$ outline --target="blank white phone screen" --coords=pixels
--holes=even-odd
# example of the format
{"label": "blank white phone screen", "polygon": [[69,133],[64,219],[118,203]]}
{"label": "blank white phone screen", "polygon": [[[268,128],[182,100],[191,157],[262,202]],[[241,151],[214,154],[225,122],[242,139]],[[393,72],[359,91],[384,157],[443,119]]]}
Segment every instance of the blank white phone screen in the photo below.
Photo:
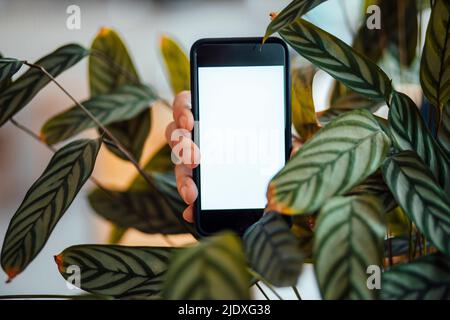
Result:
{"label": "blank white phone screen", "polygon": [[266,196],[267,187],[271,178],[285,164],[285,101],[284,66],[248,66],[228,67],[199,67],[198,74],[199,95],[198,99],[199,113],[198,134],[197,138],[200,146],[200,177],[201,191],[200,204],[202,210],[263,209],[267,203]]}

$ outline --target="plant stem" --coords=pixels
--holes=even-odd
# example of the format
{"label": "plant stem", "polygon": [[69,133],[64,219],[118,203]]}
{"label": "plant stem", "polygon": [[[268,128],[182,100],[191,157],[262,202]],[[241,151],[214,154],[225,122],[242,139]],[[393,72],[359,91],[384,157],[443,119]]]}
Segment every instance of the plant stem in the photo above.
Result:
{"label": "plant stem", "polygon": [[33,64],[26,61],[24,62],[28,67],[36,68],[40,70],[54,83],[85,113],[114,143],[117,147],[133,165],[139,173],[144,179],[151,188],[156,190],[154,183],[150,179],[138,162],[133,156],[111,132],[81,103],[76,100],[46,69],[39,65]]}
{"label": "plant stem", "polygon": [[249,268],[248,267],[248,271],[252,276],[260,281],[266,285],[269,289],[279,300],[283,300],[283,299],[276,291],[273,287],[263,276],[259,274],[255,271]]}
{"label": "plant stem", "polygon": [[264,296],[266,299],[266,300],[270,300],[270,298],[268,296],[259,284],[257,281],[256,284],[257,287]]}
{"label": "plant stem", "polygon": [[298,290],[296,286],[292,286],[292,288],[298,300],[302,300],[302,299]]}

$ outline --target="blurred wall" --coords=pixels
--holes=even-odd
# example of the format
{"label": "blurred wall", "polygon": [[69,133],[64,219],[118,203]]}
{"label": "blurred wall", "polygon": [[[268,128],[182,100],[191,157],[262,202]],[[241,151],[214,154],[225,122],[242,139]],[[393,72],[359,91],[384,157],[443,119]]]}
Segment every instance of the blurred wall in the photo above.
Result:
{"label": "blurred wall", "polygon": [[[289,1],[285,0],[219,0],[123,1],[101,0],[95,1],[37,0],[0,0],[0,52],[7,56],[33,61],[68,42],[77,42],[88,47],[101,26],[114,28],[121,34],[127,45],[143,80],[155,86],[162,96],[169,100],[173,98],[165,76],[158,50],[158,39],[163,33],[175,37],[187,51],[195,40],[205,37],[262,36],[269,21],[268,13],[282,9]],[[7,276],[0,272],[0,294],[51,293],[74,294],[78,291],[68,290],[51,257],[71,245],[85,243],[101,243],[106,241],[109,224],[94,215],[85,200],[86,191],[93,185],[87,184],[55,229],[45,248],[30,266],[10,284],[3,283]],[[1,245],[9,221],[29,187],[41,173],[51,157],[51,153],[44,147],[24,134],[12,125],[8,124],[0,128],[0,241]],[[15,118],[36,132],[50,116],[70,106],[71,102],[51,83]],[[94,175],[109,186],[124,187],[135,173],[131,166],[111,156],[106,150],[101,150]],[[332,0],[307,15],[311,21],[349,42],[351,38],[346,20],[342,14],[342,5],[336,0]],[[59,77],[59,81],[78,99],[82,100],[88,97],[87,78],[87,64],[85,60]],[[153,132],[147,143],[146,152],[147,157],[163,143],[163,129],[172,117],[167,110],[157,107],[154,111]],[[71,3],[81,6],[81,30],[67,30],[66,25],[66,9]],[[304,298],[318,298],[317,289],[309,270],[299,283]],[[125,239],[126,244],[165,244],[159,236],[146,237],[136,232],[130,232]],[[356,27],[360,13],[360,0],[344,0],[351,22]],[[315,97],[317,105],[325,105],[328,81],[324,76],[316,89]],[[175,238],[180,243],[187,240]]]}

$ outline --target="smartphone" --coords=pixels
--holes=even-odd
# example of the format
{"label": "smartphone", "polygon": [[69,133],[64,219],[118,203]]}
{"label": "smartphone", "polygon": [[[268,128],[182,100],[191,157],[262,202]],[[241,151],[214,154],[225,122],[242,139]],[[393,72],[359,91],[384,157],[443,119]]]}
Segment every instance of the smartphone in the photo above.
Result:
{"label": "smartphone", "polygon": [[269,181],[285,164],[289,157],[291,147],[290,86],[288,48],[284,42],[277,38],[270,38],[262,45],[262,38],[218,38],[197,40],[190,50],[192,108],[195,124],[193,131],[193,139],[200,149],[200,164],[193,171],[193,178],[199,190],[198,197],[194,205],[194,218],[196,229],[200,235],[206,236],[228,229],[242,235],[248,227],[257,221],[262,215],[267,202],[266,193]]}

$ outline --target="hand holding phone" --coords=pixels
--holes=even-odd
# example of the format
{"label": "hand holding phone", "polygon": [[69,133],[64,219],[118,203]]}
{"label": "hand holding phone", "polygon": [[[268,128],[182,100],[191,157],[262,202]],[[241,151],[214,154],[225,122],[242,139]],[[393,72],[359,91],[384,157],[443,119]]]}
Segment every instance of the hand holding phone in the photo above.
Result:
{"label": "hand holding phone", "polygon": [[[290,106],[289,95],[290,91],[287,50],[283,42],[277,39],[271,39],[261,48],[261,38],[236,38],[234,39],[206,39],[196,42],[191,51],[191,64],[192,108],[186,91],[176,97],[174,104],[174,122],[169,125],[166,134],[169,142],[173,148],[173,134],[177,128],[185,129],[182,141],[183,149],[191,150],[194,155],[186,164],[177,165],[176,170],[178,191],[189,206],[183,214],[186,219],[191,221],[193,213],[196,226],[200,234],[207,235],[226,229],[231,229],[241,234],[262,215],[266,201],[265,191],[270,178],[283,166],[289,155],[291,139],[290,130]],[[197,145],[201,145],[203,158],[201,165],[197,167],[199,154]],[[195,139],[191,139],[191,129]]]}

